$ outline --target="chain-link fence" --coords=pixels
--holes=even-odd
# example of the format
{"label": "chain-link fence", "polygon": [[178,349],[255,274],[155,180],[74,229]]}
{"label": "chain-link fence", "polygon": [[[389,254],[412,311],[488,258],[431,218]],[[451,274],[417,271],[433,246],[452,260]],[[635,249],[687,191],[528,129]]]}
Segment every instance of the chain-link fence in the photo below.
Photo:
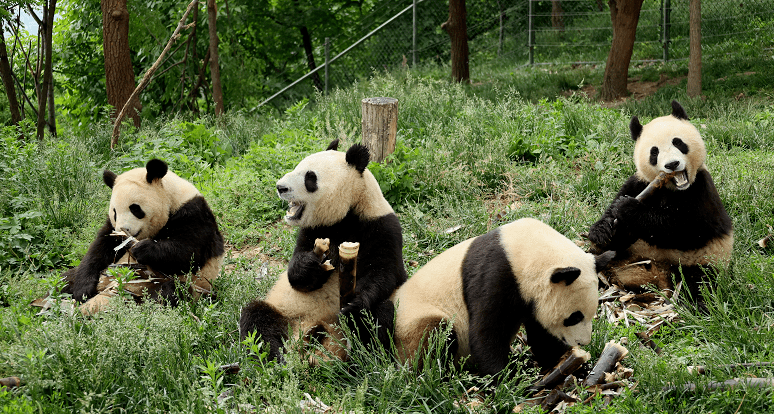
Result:
{"label": "chain-link fence", "polygon": [[[496,60],[516,66],[532,64],[549,64],[602,63],[606,61],[612,39],[612,26],[609,6],[606,0],[490,0],[467,2],[467,26],[471,66]],[[328,66],[328,87],[346,87],[358,79],[367,77],[375,70],[387,70],[419,64],[425,65],[449,62],[449,37],[440,27],[448,19],[448,0],[417,0],[416,11],[412,10],[412,0],[403,0],[382,3],[360,22],[360,36],[328,38],[328,59],[347,51]],[[772,25],[774,21],[774,0],[702,0],[702,52],[705,60],[717,54],[733,53],[739,42],[760,42],[763,36],[769,48],[773,46]],[[632,62],[679,60],[687,59],[689,48],[689,0],[644,0],[637,29]],[[325,47],[321,45],[315,52],[321,83],[324,72]]]}

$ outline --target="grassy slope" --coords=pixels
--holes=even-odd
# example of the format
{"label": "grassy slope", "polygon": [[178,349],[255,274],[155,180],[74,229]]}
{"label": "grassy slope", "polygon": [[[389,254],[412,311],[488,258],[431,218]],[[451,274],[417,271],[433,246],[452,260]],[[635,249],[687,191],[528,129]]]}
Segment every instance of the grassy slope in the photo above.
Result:
{"label": "grassy slope", "polygon": [[[85,134],[62,134],[71,145],[55,150],[64,164],[92,160],[90,172],[38,169],[40,183],[78,173],[91,193],[70,196],[86,200],[82,221],[72,226],[70,250],[81,256],[104,214],[109,192],[99,184],[99,171],[104,165],[119,171],[157,155],[171,161],[173,169],[190,178],[206,195],[233,250],[258,247],[261,256],[232,256],[220,283],[218,300],[169,309],[154,305],[124,306],[93,320],[59,315],[37,316],[27,303],[47,290],[53,275],[0,269],[4,307],[0,308],[0,376],[19,375],[26,383],[18,390],[0,393],[0,410],[11,412],[114,412],[211,412],[244,404],[287,411],[298,409],[305,392],[340,411],[466,411],[455,405],[475,385],[486,400],[482,410],[506,409],[524,400],[521,388],[536,375],[524,366],[525,355],[514,357],[515,379],[492,389],[489,380],[444,367],[430,366],[417,373],[394,365],[385,354],[366,353],[356,343],[351,364],[332,363],[313,370],[292,353],[282,367],[245,357],[250,346],[239,342],[236,327],[240,306],[269,287],[292,252],[294,230],[278,222],[285,207],[274,196],[273,183],[306,154],[322,149],[332,138],[344,139],[344,148],[359,138],[361,98],[372,96],[391,96],[400,99],[399,146],[391,164],[371,167],[400,216],[404,231],[404,258],[422,263],[455,243],[484,232],[502,222],[529,216],[544,220],[574,240],[602,213],[621,184],[633,170],[627,124],[635,113],[644,122],[668,112],[670,99],[679,99],[705,136],[710,154],[707,162],[736,228],[734,262],[722,276],[706,316],[682,310],[684,321],[661,330],[655,339],[664,350],[661,356],[632,344],[626,364],[635,369],[636,391],[617,398],[606,409],[601,399],[571,412],[734,412],[774,411],[772,394],[751,389],[698,394],[661,392],[664,385],[748,375],[717,370],[705,378],[688,378],[684,366],[771,360],[774,341],[774,257],[754,244],[774,226],[774,143],[768,138],[774,118],[771,86],[762,80],[774,74],[769,63],[757,63],[756,74],[733,77],[734,85],[719,85],[713,65],[705,65],[707,100],[689,99],[683,94],[684,83],[659,90],[655,95],[638,102],[626,102],[611,109],[571,94],[577,85],[599,80],[598,70],[482,69],[485,80],[469,87],[447,84],[442,73],[428,70],[422,78],[411,72],[383,75],[305,106],[294,107],[281,117],[230,115],[225,123],[197,122],[237,146],[238,157],[224,157],[216,167],[179,157],[181,146],[164,144],[182,121],[172,120],[126,135],[151,144],[128,146],[115,155],[83,143],[107,139],[107,127]],[[598,320],[589,350],[596,359],[606,341],[626,337],[635,345],[636,326],[629,329]],[[64,190],[45,188],[28,193],[38,207]],[[239,361],[243,368],[239,374],[222,376],[214,367]],[[655,69],[681,75],[681,67],[646,67],[632,74],[647,76]],[[46,164],[54,155],[31,156],[27,166]],[[771,368],[749,371],[757,376],[772,377]],[[744,62],[735,62],[730,72],[745,71]],[[220,403],[216,396],[231,389],[229,398]],[[556,92],[569,98],[540,100]],[[259,277],[268,260],[268,277]],[[444,230],[460,225],[460,229],[449,234]],[[734,99],[741,91],[752,97]]]}

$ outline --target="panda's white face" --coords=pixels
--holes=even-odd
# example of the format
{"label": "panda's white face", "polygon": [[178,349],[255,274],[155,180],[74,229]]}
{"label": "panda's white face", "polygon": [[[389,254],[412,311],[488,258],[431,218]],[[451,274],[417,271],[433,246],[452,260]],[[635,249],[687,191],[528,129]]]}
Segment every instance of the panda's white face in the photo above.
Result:
{"label": "panda's white face", "polygon": [[362,187],[363,176],[352,166],[345,161],[345,153],[333,150],[327,150],[310,155],[300,162],[293,171],[289,172],[277,182],[277,190],[280,198],[289,202],[289,209],[285,216],[285,220],[288,224],[301,227],[314,227],[335,224],[344,218],[354,203],[356,190]]}
{"label": "panda's white face", "polygon": [[104,181],[112,190],[108,213],[111,223],[115,230],[123,232],[140,240],[154,237],[166,224],[171,214],[178,210],[183,204],[201,193],[191,183],[168,171],[166,165],[162,161],[149,162],[155,178],[148,182],[148,170],[144,168],[136,168],[117,176],[109,171],[105,171]]}
{"label": "panda's white face", "polygon": [[571,346],[588,344],[591,340],[592,320],[596,314],[598,302],[598,285],[597,266],[605,266],[612,254],[599,258],[585,252],[573,242],[543,222],[529,218],[523,218],[500,227],[501,245],[507,256],[517,280],[523,298],[534,306],[534,317],[547,332]]}
{"label": "panda's white face", "polygon": [[576,267],[553,269],[554,274],[564,271],[576,272],[580,275],[568,285],[563,281],[552,282],[549,289],[553,291],[552,296],[557,299],[552,305],[554,312],[542,312],[538,311],[538,319],[548,332],[560,339],[570,346],[580,346],[590,344],[592,332],[592,321],[596,313],[598,301],[598,297],[596,271],[588,269],[582,270]]}
{"label": "panda's white face", "polygon": [[159,200],[158,195],[152,190],[150,195],[147,187],[130,182],[116,183],[112,193],[109,210],[110,219],[115,229],[119,230],[140,240],[155,236],[166,223],[169,216],[169,209],[165,208],[166,202]]}
{"label": "panda's white face", "polygon": [[706,156],[706,151],[704,143],[697,129],[687,119],[679,119],[672,115],[657,118],[642,127],[641,134],[637,137],[634,152],[634,158],[638,176],[644,181],[651,182],[660,172],[669,173],[675,173],[673,179],[668,182],[668,188],[679,190],[686,190],[694,181],[698,170],[703,167]]}

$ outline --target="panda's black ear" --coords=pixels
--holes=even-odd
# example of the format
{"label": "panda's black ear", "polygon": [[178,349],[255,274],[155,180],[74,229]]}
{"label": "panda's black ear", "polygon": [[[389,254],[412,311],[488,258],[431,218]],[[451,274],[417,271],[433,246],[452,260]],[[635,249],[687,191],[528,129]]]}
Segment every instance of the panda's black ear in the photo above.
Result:
{"label": "panda's black ear", "polygon": [[688,116],[684,108],[682,107],[680,103],[675,100],[673,100],[671,104],[672,106],[672,116],[673,116],[678,119],[683,120],[689,120]]}
{"label": "panda's black ear", "polygon": [[615,251],[610,250],[595,256],[595,262],[596,272],[598,273],[606,269],[612,260],[616,255]]}
{"label": "panda's black ear", "polygon": [[643,128],[637,116],[633,116],[630,123],[630,130],[632,139],[635,141],[639,138],[642,132]]}
{"label": "panda's black ear", "polygon": [[358,172],[363,173],[366,168],[368,164],[370,159],[370,155],[367,147],[361,144],[353,144],[346,153],[345,158],[347,163],[355,167]]}
{"label": "panda's black ear", "polygon": [[565,282],[565,285],[570,285],[580,276],[581,272],[580,268],[572,267],[567,267],[555,270],[551,276],[551,282],[556,283]]}
{"label": "panda's black ear", "polygon": [[112,189],[114,186],[117,175],[111,171],[109,170],[104,170],[103,173],[103,181],[108,187]]}
{"label": "panda's black ear", "polygon": [[329,150],[336,150],[338,149],[339,141],[340,140],[336,139],[332,141],[326,149],[326,151]]}
{"label": "panda's black ear", "polygon": [[164,177],[168,171],[168,166],[164,161],[157,159],[151,159],[146,165],[147,174],[146,175],[146,179],[149,184],[155,180],[160,179]]}

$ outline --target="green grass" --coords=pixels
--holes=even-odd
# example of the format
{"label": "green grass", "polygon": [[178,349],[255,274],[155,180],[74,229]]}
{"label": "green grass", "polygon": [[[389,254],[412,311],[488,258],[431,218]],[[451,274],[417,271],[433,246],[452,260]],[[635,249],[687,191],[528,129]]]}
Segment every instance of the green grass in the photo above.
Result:
{"label": "green grass", "polygon": [[[239,342],[237,323],[241,306],[269,289],[293,252],[295,230],[280,221],[286,207],[275,195],[274,183],[307,154],[324,149],[332,139],[343,139],[342,149],[360,140],[360,100],[371,95],[399,98],[398,149],[387,164],[370,166],[399,216],[404,232],[404,258],[422,264],[452,245],[511,220],[536,216],[575,241],[600,215],[633,169],[628,123],[633,114],[645,122],[669,112],[669,100],[678,98],[705,137],[709,153],[707,164],[734,223],[736,240],[731,268],[720,275],[704,314],[680,307],[681,321],[665,326],[654,338],[664,351],[660,356],[637,344],[637,327],[613,326],[603,319],[595,320],[593,340],[586,348],[596,360],[608,340],[627,337],[631,353],[623,363],[634,369],[635,388],[606,405],[601,398],[568,410],[577,413],[616,412],[643,413],[765,412],[774,410],[772,392],[752,389],[696,393],[663,390],[666,386],[747,376],[773,377],[771,367],[735,373],[717,370],[702,378],[688,376],[686,366],[774,360],[774,249],[763,250],[755,243],[774,227],[774,143],[769,136],[774,118],[774,88],[764,81],[774,75],[768,60],[744,63],[718,60],[705,63],[706,99],[687,99],[683,85],[667,86],[652,96],[607,107],[572,93],[580,84],[599,83],[601,71],[590,68],[479,68],[470,86],[448,84],[446,68],[376,74],[366,82],[297,104],[282,114],[228,114],[224,120],[171,118],[126,131],[116,152],[108,151],[109,125],[97,125],[87,134],[62,131],[57,139],[17,141],[15,130],[2,131],[0,167],[0,376],[21,376],[24,386],[0,392],[0,412],[252,412],[299,412],[306,393],[341,412],[468,412],[467,398],[483,399],[479,412],[508,411],[527,397],[523,388],[537,378],[525,353],[513,356],[514,379],[499,385],[455,368],[428,363],[422,370],[398,365],[383,351],[370,352],[354,343],[351,361],[311,367],[294,351],[281,366],[254,356],[257,344]],[[199,187],[215,212],[230,249],[227,268],[217,283],[218,297],[170,309],[151,304],[139,306],[116,303],[116,308],[93,319],[53,311],[41,316],[28,303],[52,289],[60,270],[78,263],[103,220],[110,193],[99,178],[104,167],[119,172],[141,165],[151,157],[165,158],[173,170]],[[673,64],[632,70],[634,75],[653,76],[653,71],[682,76],[684,68]],[[220,374],[216,366],[238,362],[243,369],[237,374]],[[711,82],[717,73],[727,73],[732,82]],[[236,255],[239,250],[259,249],[259,256]],[[759,75],[735,76],[751,66]],[[431,352],[442,352],[441,340]]]}

